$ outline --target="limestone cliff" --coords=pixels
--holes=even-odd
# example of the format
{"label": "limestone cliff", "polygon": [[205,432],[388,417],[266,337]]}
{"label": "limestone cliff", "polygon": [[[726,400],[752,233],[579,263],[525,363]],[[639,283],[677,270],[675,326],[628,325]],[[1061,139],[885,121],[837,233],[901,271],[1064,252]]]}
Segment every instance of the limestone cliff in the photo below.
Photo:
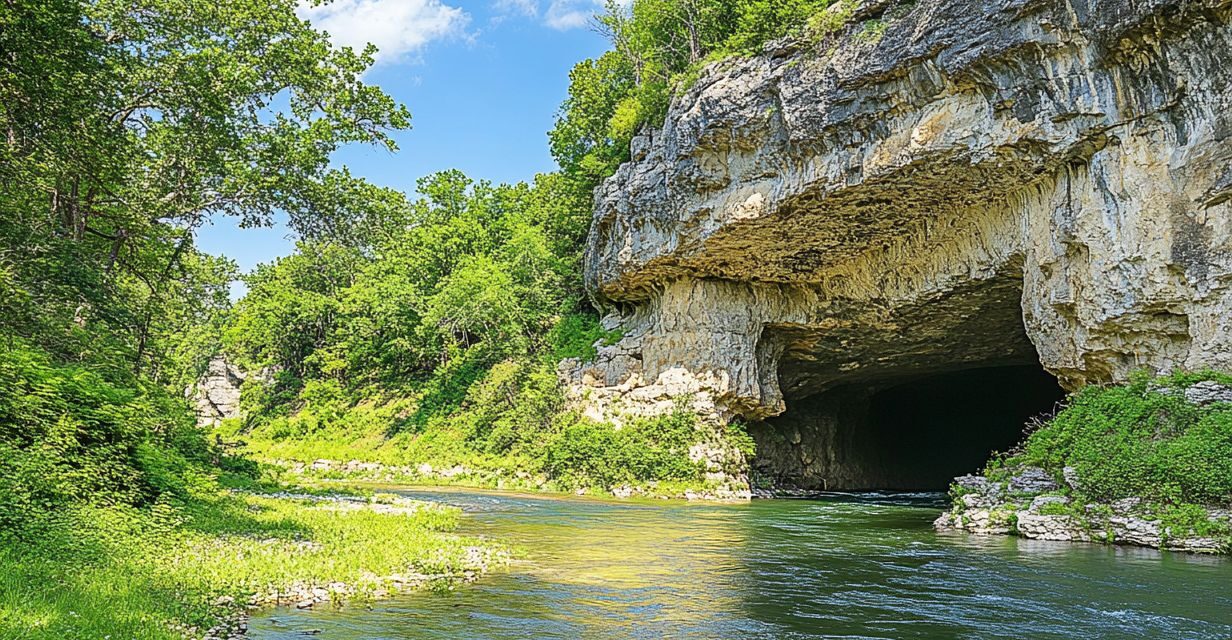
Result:
{"label": "limestone cliff", "polygon": [[247,375],[237,367],[229,363],[225,356],[217,355],[210,359],[206,369],[196,383],[185,390],[185,395],[193,405],[198,425],[206,428],[216,426],[224,420],[239,417],[241,413],[240,404],[241,387]]}
{"label": "limestone cliff", "polygon": [[[562,368],[576,400],[597,416],[659,412],[683,396],[716,421],[744,417],[764,450],[781,452],[766,471],[817,488],[869,484],[857,462],[841,455],[842,422],[865,420],[871,396],[904,380],[982,368],[1040,364],[1066,388],[1119,380],[1137,368],[1232,367],[1232,0],[926,0],[863,2],[844,28],[815,42],[776,42],[758,56],[717,62],[673,102],[664,125],[633,140],[632,159],[598,189],[586,258],[586,285],[625,336],[591,363],[567,362]],[[810,407],[809,416],[792,415],[794,406]]]}

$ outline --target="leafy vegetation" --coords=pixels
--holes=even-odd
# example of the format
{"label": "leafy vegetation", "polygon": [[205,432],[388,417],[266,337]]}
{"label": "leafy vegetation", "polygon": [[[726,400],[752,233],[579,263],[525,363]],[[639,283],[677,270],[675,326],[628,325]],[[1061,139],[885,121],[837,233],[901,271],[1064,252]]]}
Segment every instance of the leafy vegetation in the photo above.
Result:
{"label": "leafy vegetation", "polygon": [[1232,405],[1221,402],[1202,408],[1186,401],[1183,390],[1199,380],[1231,381],[1227,375],[1208,373],[1180,373],[1158,379],[1139,374],[1128,385],[1085,388],[1074,395],[1062,411],[1027,438],[1020,451],[1006,461],[1007,466],[1018,463],[1039,466],[1058,474],[1066,466],[1077,471],[1083,496],[1095,502],[1110,502],[1131,496],[1166,505],[1195,504],[1213,506],[1232,506]]}
{"label": "leafy vegetation", "polygon": [[[1162,538],[1199,537],[1219,539],[1225,548],[1232,548],[1232,527],[1225,521],[1210,517],[1210,509],[1232,507],[1232,402],[1196,404],[1186,397],[1186,390],[1197,382],[1212,381],[1232,387],[1232,376],[1208,371],[1175,373],[1157,378],[1142,371],[1124,385],[1085,388],[1070,397],[1065,407],[1049,420],[1033,424],[1025,440],[1011,453],[992,458],[983,474],[995,482],[1005,482],[1024,467],[1040,467],[1055,476],[1066,499],[1048,502],[1039,507],[1040,515],[1067,516],[1097,538],[1113,543],[1115,533],[1108,524],[1112,516],[1125,509],[1159,523]],[[950,492],[957,510],[964,510],[963,488],[956,484]],[[1000,505],[999,509],[1022,509],[1025,505]]]}
{"label": "leafy vegetation", "polygon": [[0,531],[12,531],[24,536],[41,535],[33,525],[44,515],[70,504],[112,504],[147,505],[164,496],[183,496],[185,480],[191,469],[218,455],[195,428],[194,420],[176,400],[157,387],[145,391],[117,386],[80,365],[56,365],[40,350],[24,345],[0,351],[0,383],[6,391],[0,398],[0,457],[6,462],[0,469]]}
{"label": "leafy vegetation", "polygon": [[[689,84],[703,65],[729,56],[755,53],[770,40],[791,35],[803,35],[824,15],[832,0],[635,0],[627,6],[609,1],[605,12],[595,18],[598,26],[610,39],[614,48],[598,58],[582,61],[571,71],[569,92],[550,137],[551,149],[565,174],[592,184],[611,174],[628,156],[630,140],[643,126],[661,124],[673,93]],[[844,0],[844,11],[838,20],[845,21],[853,3]]]}
{"label": "leafy vegetation", "polygon": [[[198,426],[182,394],[221,344],[235,264],[197,251],[193,232],[216,216],[234,216],[245,226],[265,225],[281,210],[301,237],[352,247],[403,199],[330,165],[330,155],[343,144],[368,143],[394,149],[389,132],[409,126],[409,112],[362,78],[375,52],[333,48],[323,34],[295,16],[295,0],[212,2],[193,0],[16,0],[0,4],[0,325],[0,636],[28,638],[183,638],[185,624],[202,630],[224,613],[209,604],[220,593],[241,597],[259,589],[417,567],[457,567],[464,541],[443,534],[457,514],[428,512],[411,517],[326,513],[304,504],[230,495],[216,484],[219,474],[253,471],[255,464],[224,454]],[[304,345],[283,341],[271,349],[293,350]]]}
{"label": "leafy vegetation", "polygon": [[383,577],[411,573],[458,575],[476,565],[467,548],[491,546],[451,534],[460,517],[458,509],[425,505],[412,513],[337,508],[334,503],[231,495],[204,481],[192,485],[188,501],[161,499],[148,508],[77,505],[44,517],[38,538],[0,544],[0,637],[38,639],[148,638],[154,640],[200,637],[207,630],[231,620],[253,597],[300,588],[346,583],[349,597],[365,597],[391,587]]}
{"label": "leafy vegetation", "polygon": [[383,211],[389,194],[329,166],[330,153],[344,143],[370,143],[392,148],[389,131],[409,126],[407,110],[360,80],[374,53],[332,48],[325,35],[296,17],[294,1],[217,3],[179,0],[145,0],[138,8],[126,3],[75,0],[19,1],[0,7],[0,128],[5,134],[0,150],[0,371],[6,387],[0,399],[1,521],[12,528],[43,511],[83,502],[142,506],[179,491],[187,473],[222,459],[196,428],[180,393],[214,351],[235,267],[229,261],[204,255],[193,247],[193,231],[216,215],[237,216],[246,226],[267,224],[275,210],[285,211],[303,237],[343,237]]}

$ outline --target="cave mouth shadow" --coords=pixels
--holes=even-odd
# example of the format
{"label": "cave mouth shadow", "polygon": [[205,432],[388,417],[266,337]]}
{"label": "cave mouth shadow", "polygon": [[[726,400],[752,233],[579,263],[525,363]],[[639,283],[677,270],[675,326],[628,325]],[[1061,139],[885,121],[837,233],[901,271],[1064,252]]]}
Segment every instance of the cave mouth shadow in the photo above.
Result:
{"label": "cave mouth shadow", "polygon": [[1021,440],[1025,424],[1034,417],[1052,412],[1065,395],[1057,381],[1037,364],[975,368],[897,378],[862,384],[849,383],[790,403],[784,414],[753,426],[751,430],[759,449],[752,465],[757,483],[783,489],[827,490],[895,490],[930,491],[946,489],[953,477],[981,469],[992,453],[1009,450]]}

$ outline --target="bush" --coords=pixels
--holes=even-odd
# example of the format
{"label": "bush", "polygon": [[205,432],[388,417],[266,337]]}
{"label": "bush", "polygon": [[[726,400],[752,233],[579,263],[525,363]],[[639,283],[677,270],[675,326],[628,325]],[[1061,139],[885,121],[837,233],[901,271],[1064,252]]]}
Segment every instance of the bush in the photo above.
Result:
{"label": "bush", "polygon": [[597,316],[592,313],[572,313],[561,318],[548,333],[547,340],[549,346],[548,359],[554,364],[568,358],[576,358],[586,361],[593,360],[597,354],[595,343],[600,342],[607,346],[614,344],[623,336],[619,330],[609,331],[603,329]]}
{"label": "bush", "polygon": [[692,480],[700,478],[701,466],[689,459],[689,447],[698,440],[697,419],[694,414],[678,410],[670,414],[637,421],[620,428],[587,420],[580,420],[564,428],[547,446],[544,469],[561,487],[568,489],[589,486],[608,488],[623,484],[635,484],[661,480]]}
{"label": "bush", "polygon": [[1131,496],[1166,504],[1232,505],[1232,404],[1222,403],[1200,408],[1185,401],[1183,390],[1199,380],[1229,380],[1224,375],[1209,373],[1181,373],[1158,379],[1139,374],[1127,386],[1087,387],[1073,396],[1066,407],[1025,441],[1019,454],[1008,461],[1041,466],[1057,474],[1066,466],[1074,467],[1081,479],[1081,492],[1090,500],[1107,502]]}
{"label": "bush", "polygon": [[157,388],[140,391],[115,385],[96,374],[79,367],[55,364],[39,349],[20,345],[0,352],[0,424],[0,529],[14,530],[51,511],[73,503],[147,505],[163,494],[180,494],[185,490],[185,473],[194,464],[207,460],[214,452],[196,426],[186,405]]}

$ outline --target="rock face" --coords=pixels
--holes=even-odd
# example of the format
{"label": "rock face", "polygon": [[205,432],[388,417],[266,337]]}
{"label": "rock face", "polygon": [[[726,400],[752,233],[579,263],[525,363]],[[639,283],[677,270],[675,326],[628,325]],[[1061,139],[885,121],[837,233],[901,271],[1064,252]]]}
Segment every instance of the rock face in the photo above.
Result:
{"label": "rock face", "polygon": [[216,427],[223,420],[240,416],[240,400],[241,386],[246,377],[245,373],[227,361],[222,355],[211,358],[204,373],[195,385],[187,389],[185,394],[193,404],[199,427]]}
{"label": "rock face", "polygon": [[1220,533],[1199,534],[1189,529],[1165,523],[1137,498],[1119,500],[1110,504],[1074,504],[1070,497],[1059,494],[1061,487],[1043,468],[1028,467],[1017,470],[1007,480],[999,481],[982,476],[970,475],[957,478],[954,484],[954,507],[935,521],[937,529],[957,529],[984,535],[1012,534],[1031,539],[1076,542],[1094,542],[1139,546],[1199,553],[1218,553],[1228,551],[1232,541],[1226,532],[1232,524],[1232,513],[1221,509],[1209,508],[1205,510],[1206,529]]}
{"label": "rock face", "polygon": [[[909,379],[968,369],[1039,363],[1066,388],[1123,379],[1136,368],[1232,367],[1232,0],[924,0],[914,3],[875,1],[857,5],[845,28],[814,43],[774,42],[762,55],[717,63],[673,103],[664,126],[634,139],[631,160],[598,189],[586,258],[586,285],[626,336],[591,363],[566,362],[561,370],[579,404],[603,417],[661,411],[681,396],[715,420],[746,419],[761,444],[803,399],[843,392],[811,409],[834,418],[863,411],[869,394]],[[801,480],[841,476],[851,465],[838,457],[808,466]]]}

